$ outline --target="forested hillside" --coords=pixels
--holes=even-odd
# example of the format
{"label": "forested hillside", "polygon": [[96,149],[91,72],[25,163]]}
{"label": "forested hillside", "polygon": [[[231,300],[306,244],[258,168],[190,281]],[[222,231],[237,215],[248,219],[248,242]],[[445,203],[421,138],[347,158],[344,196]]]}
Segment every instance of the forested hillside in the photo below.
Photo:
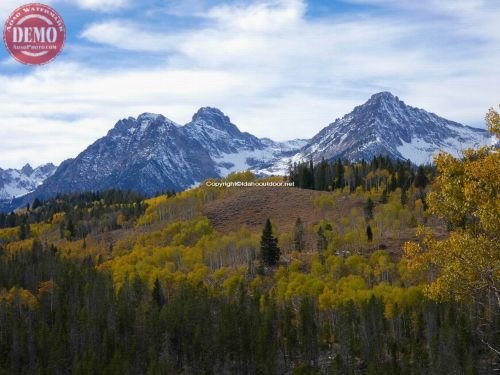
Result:
{"label": "forested hillside", "polygon": [[[493,374],[500,366],[500,248],[499,153],[490,147],[465,152],[463,160],[441,153],[434,167],[419,167],[382,158],[354,164],[342,162],[292,165],[290,177],[297,187],[253,188],[219,188],[205,186],[144,200],[135,193],[118,191],[62,195],[45,202],[37,201],[25,209],[0,217],[0,373],[158,374]],[[255,181],[255,176],[247,172],[228,176],[229,181]],[[489,113],[490,128],[498,133],[498,114]]]}

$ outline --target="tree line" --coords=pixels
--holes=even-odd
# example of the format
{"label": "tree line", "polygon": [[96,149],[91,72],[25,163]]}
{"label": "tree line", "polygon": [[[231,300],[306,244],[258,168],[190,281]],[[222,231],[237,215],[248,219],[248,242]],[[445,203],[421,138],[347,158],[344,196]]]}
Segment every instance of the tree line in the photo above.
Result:
{"label": "tree line", "polygon": [[369,162],[364,161],[354,162],[339,159],[328,162],[323,159],[314,165],[312,159],[308,162],[296,163],[289,169],[289,180],[297,187],[316,190],[329,191],[347,188],[351,193],[360,188],[367,191],[373,189],[389,192],[399,188],[406,192],[412,186],[423,189],[436,176],[436,170],[434,166],[430,165],[415,166],[409,161],[396,160],[385,156],[376,156]]}
{"label": "tree line", "polygon": [[5,213],[0,212],[0,228],[19,228],[18,237],[22,240],[30,237],[31,233],[30,228],[32,224],[59,222],[60,238],[78,239],[84,238],[93,231],[101,232],[115,230],[133,224],[137,218],[144,214],[146,207],[143,196],[133,191],[122,191],[115,188],[100,192],[91,192],[60,194],[43,202],[37,198],[24,209],[17,212]]}

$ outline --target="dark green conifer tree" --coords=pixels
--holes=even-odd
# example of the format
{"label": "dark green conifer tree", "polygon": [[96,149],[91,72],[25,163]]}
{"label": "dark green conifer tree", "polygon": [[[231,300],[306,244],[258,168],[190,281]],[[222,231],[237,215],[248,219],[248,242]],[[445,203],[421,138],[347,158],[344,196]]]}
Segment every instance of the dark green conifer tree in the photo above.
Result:
{"label": "dark green conifer tree", "polygon": [[273,236],[271,221],[267,219],[262,233],[260,247],[260,254],[261,262],[265,265],[270,266],[274,266],[279,262],[280,254],[280,250],[278,246],[278,242],[277,238]]}
{"label": "dark green conifer tree", "polygon": [[419,166],[417,170],[417,173],[415,177],[415,181],[414,184],[416,188],[424,189],[428,183],[428,179],[425,173],[425,170],[423,166]]}
{"label": "dark green conifer tree", "polygon": [[311,158],[309,165],[309,175],[308,188],[313,189],[314,189],[315,185],[315,178],[314,173],[315,169],[313,164],[313,160]]}
{"label": "dark green conifer tree", "polygon": [[373,239],[373,234],[372,229],[370,225],[367,225],[366,230],[367,239],[370,243]]}

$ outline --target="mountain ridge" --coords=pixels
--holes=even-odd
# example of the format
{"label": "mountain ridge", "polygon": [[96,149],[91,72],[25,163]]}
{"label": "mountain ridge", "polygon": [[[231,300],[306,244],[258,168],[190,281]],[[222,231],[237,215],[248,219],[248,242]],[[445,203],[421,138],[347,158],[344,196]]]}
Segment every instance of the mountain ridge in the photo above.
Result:
{"label": "mountain ridge", "polygon": [[267,138],[259,138],[249,133],[241,131],[220,109],[212,107],[201,107],[187,124],[179,125],[163,115],[145,112],[135,117],[122,118],[104,137],[97,140],[74,158],[66,160],[32,192],[16,201],[19,207],[35,197],[47,198],[58,193],[115,188],[136,190],[146,195],[153,195],[158,191],[181,190],[194,186],[207,178],[224,177],[233,172],[250,170],[259,175],[285,175],[294,162],[345,159],[351,161],[368,160],[377,155],[382,155],[397,159],[409,159],[416,164],[431,163],[433,154],[442,149],[458,156],[461,148],[489,144],[490,138],[487,131],[466,126],[443,118],[419,108],[409,106],[390,92],[381,92],[371,96],[365,103],[357,106],[349,113],[329,124],[309,140],[296,140],[277,142]]}
{"label": "mountain ridge", "polygon": [[[356,107],[350,112],[321,130],[301,152],[302,159],[312,159],[316,161],[322,158],[329,160],[336,158],[346,159],[354,161],[363,159],[367,160],[379,154],[398,159],[409,159],[416,164],[423,164],[432,162],[432,155],[441,148],[458,156],[461,147],[475,146],[487,143],[488,134],[486,130],[469,127],[443,118],[425,110],[407,105],[396,96],[389,92],[381,92],[374,95],[365,103]],[[454,142],[458,139],[460,143]]]}
{"label": "mountain ridge", "polygon": [[0,168],[0,201],[9,201],[13,199],[27,194],[34,190],[56,171],[56,166],[51,163],[46,163],[34,168],[29,163],[24,165],[21,169],[15,169],[13,168],[5,169]]}

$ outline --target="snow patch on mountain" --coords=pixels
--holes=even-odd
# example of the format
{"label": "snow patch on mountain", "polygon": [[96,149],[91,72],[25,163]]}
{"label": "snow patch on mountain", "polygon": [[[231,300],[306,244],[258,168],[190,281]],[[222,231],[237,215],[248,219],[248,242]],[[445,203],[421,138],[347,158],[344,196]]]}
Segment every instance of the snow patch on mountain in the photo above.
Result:
{"label": "snow patch on mountain", "polygon": [[418,138],[414,138],[409,142],[405,142],[396,148],[402,158],[411,160],[414,164],[428,164],[432,163],[435,156],[442,151],[449,153],[458,158],[463,157],[463,151],[468,148],[475,148],[494,144],[494,138],[486,136],[483,132],[476,131],[476,129],[467,127],[449,126],[456,134],[443,140],[436,139],[435,142],[427,142],[423,139]]}
{"label": "snow patch on mountain", "polygon": [[408,143],[404,142],[403,145],[397,147],[398,153],[405,159],[410,159],[413,163],[418,164],[427,164],[432,163],[432,158],[434,153],[437,152],[434,144],[425,141],[420,139],[414,139]]}
{"label": "snow patch on mountain", "polygon": [[189,137],[199,142],[208,152],[215,163],[218,173],[222,178],[233,172],[249,170],[259,175],[286,174],[289,168],[281,164],[282,160],[289,155],[297,152],[307,144],[307,140],[293,140],[285,142],[276,142],[267,138],[260,139],[248,133],[240,131],[236,125],[231,122],[230,118],[218,109],[210,107],[203,107],[194,114],[191,122],[185,125],[182,129]]}
{"label": "snow patch on mountain", "polygon": [[11,169],[4,170],[0,168],[0,201],[7,201],[27,194],[33,191],[55,172],[56,168],[53,164],[49,163],[40,166],[34,169],[27,163],[21,170]]}
{"label": "snow patch on mountain", "polygon": [[290,165],[288,162],[289,157],[285,156],[291,153],[296,153],[302,147],[307,144],[307,140],[296,140],[285,142],[274,142],[267,140],[263,144],[263,149],[245,150],[234,153],[224,153],[214,159],[219,170],[221,177],[225,177],[229,174],[235,172],[248,170],[258,175],[287,175]]}
{"label": "snow patch on mountain", "polygon": [[491,135],[485,130],[468,127],[452,121],[447,120],[427,111],[407,105],[397,97],[388,92],[382,92],[372,96],[367,102],[354,108],[352,112],[337,120],[319,132],[311,141],[295,158],[301,160],[331,160],[339,158],[353,161],[357,161],[362,159],[369,160],[378,155],[384,155],[398,159],[409,159],[416,164],[432,162],[434,154],[441,149],[460,157],[460,151],[466,148],[492,144]]}

